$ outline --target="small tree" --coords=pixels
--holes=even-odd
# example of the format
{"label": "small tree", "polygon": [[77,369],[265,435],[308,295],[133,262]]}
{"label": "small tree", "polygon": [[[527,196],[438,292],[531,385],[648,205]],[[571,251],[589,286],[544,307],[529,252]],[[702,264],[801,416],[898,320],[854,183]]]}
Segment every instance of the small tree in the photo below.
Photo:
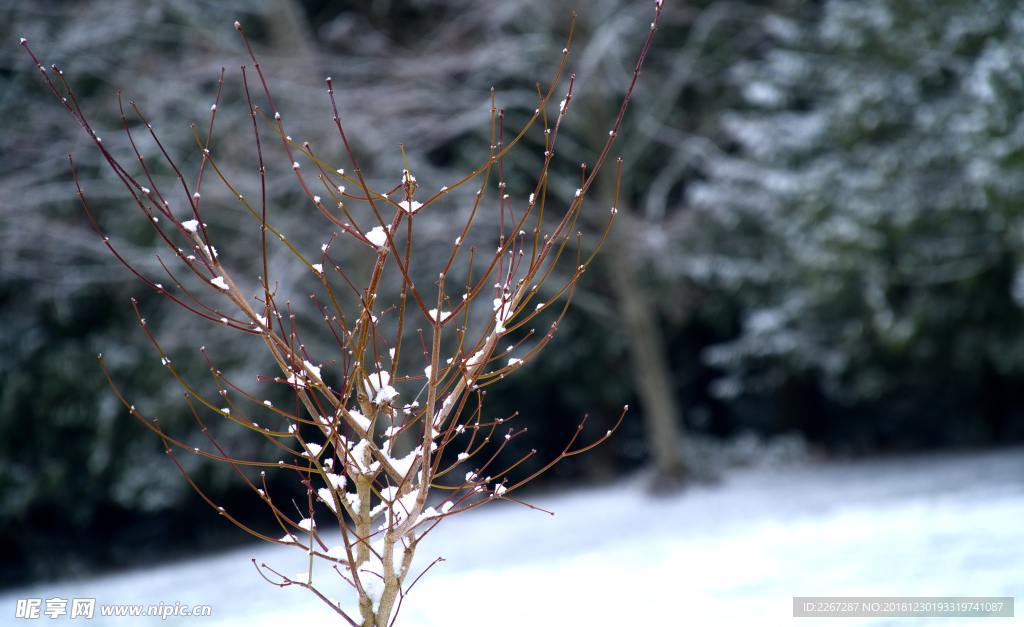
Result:
{"label": "small tree", "polygon": [[[513,471],[536,451],[502,468],[499,455],[507,442],[527,431],[510,426],[512,418],[484,418],[485,388],[531,361],[552,339],[579,280],[597,251],[583,253],[576,228],[587,194],[610,154],[663,9],[660,1],[606,142],[591,167],[581,166],[579,189],[564,205],[547,190],[560,127],[573,99],[574,76],[570,75],[556,114],[547,113],[567,66],[573,29],[548,89],[538,91],[536,112],[524,127],[508,139],[502,111],[491,97],[491,140],[486,161],[464,177],[427,194],[408,167],[391,184],[379,189],[363,174],[338,110],[332,79],[325,79],[332,120],[350,170],[328,163],[311,142],[292,139],[241,23],[235,22],[253,65],[241,67],[241,82],[255,144],[258,194],[248,198],[219,159],[212,139],[225,77],[221,74],[205,133],[192,126],[201,156],[193,178],[170,156],[137,103],[117,97],[127,146],[137,166],[125,165],[96,133],[59,67],[45,68],[22,38],[51,92],[89,136],[173,259],[161,262],[168,286],[153,279],[113,243],[90,205],[71,156],[71,173],[84,211],[112,254],[148,287],[206,322],[261,340],[276,370],[259,380],[289,394],[290,406],[281,406],[245,389],[219,368],[205,347],[201,349],[217,394],[208,396],[181,373],[143,317],[138,301],[131,301],[140,325],[184,395],[189,410],[207,441],[199,446],[177,437],[129,401],[98,358],[114,391],[132,415],[161,439],[167,454],[191,486],[217,513],[256,538],[301,549],[310,557],[305,572],[291,576],[252,561],[261,576],[274,585],[306,587],[350,624],[381,627],[393,624],[403,597],[415,582],[412,559],[420,542],[443,519],[500,498],[522,503],[513,493],[564,458],[582,453],[610,437],[627,412],[597,442],[578,444],[582,423],[562,450],[534,471],[518,477]],[[270,176],[264,148],[268,141],[278,139],[303,199],[326,220],[330,233],[314,247],[288,240],[274,225],[266,197]],[[204,182],[212,174],[259,230],[257,279],[251,283],[223,261],[205,215]],[[229,465],[265,506],[283,535],[268,535],[236,517],[205,492],[179,457],[182,452]],[[333,340],[333,355],[317,354],[303,339],[311,332],[290,302],[281,302],[267,250],[275,244],[287,250],[317,288],[309,300],[323,331]],[[502,159],[538,123],[543,133],[543,163],[525,202],[515,202],[506,187]],[[452,245],[441,257],[416,244],[416,219],[461,196],[469,196],[468,219],[451,229]],[[280,459],[256,459],[229,452],[205,422],[211,413],[264,439]],[[307,500],[293,511],[271,492],[270,473],[290,473],[303,487]],[[328,569],[352,588],[358,599],[358,619],[329,595],[321,582]],[[573,264],[552,298],[536,303],[538,291],[567,259]],[[499,212],[498,233],[475,233],[474,218],[490,206]],[[368,264],[343,267],[334,251],[344,246],[347,260],[360,251]],[[540,334],[526,325],[548,310],[555,320]],[[342,541],[334,546],[320,521],[332,518]],[[160,154],[159,165],[148,162],[140,143],[148,140]],[[603,242],[617,214],[614,200],[598,236]],[[553,205],[562,207],[553,227],[543,216]],[[250,86],[258,83],[266,105],[256,105]],[[167,167],[173,187],[163,184],[158,169]],[[431,289],[420,279],[430,267]],[[622,162],[618,159],[615,180],[621,178]]]}

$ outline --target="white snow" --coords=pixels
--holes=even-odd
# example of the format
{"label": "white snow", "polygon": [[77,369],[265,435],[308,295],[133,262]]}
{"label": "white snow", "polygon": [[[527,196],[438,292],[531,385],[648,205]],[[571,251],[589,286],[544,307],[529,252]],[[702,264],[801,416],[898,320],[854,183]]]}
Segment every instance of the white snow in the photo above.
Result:
{"label": "white snow", "polygon": [[351,509],[354,511],[359,511],[361,505],[360,496],[356,493],[350,493],[346,492],[345,495],[346,500],[350,505]]}
{"label": "white snow", "polygon": [[505,323],[513,316],[513,303],[509,300],[502,298],[495,298],[492,302],[493,309],[495,312],[495,332],[502,333],[505,329]]}
{"label": "white snow", "polygon": [[304,366],[308,372],[312,373],[317,379],[321,379],[321,368],[315,365],[308,360],[304,360]]}
{"label": "white snow", "polygon": [[309,451],[309,455],[303,451],[302,456],[318,456],[323,449],[322,445],[315,443],[310,442],[305,445]]}
{"label": "white snow", "polygon": [[428,311],[429,316],[432,320],[441,321],[445,320],[451,315],[451,311],[440,310],[433,308]]}
{"label": "white snow", "polygon": [[415,200],[409,201],[404,200],[397,203],[405,212],[410,213],[414,213],[419,210],[422,205],[423,204]]}
{"label": "white snow", "polygon": [[371,420],[359,411],[355,409],[350,409],[349,414],[353,420],[361,429],[365,431],[369,429]]}
{"label": "white snow", "polygon": [[482,362],[485,356],[485,350],[481,349],[472,355],[466,362],[466,367],[472,367],[477,365]]}
{"label": "white snow", "polygon": [[346,478],[345,476],[332,473],[325,473],[326,478],[334,490],[341,490],[345,488],[346,482]]}
{"label": "white snow", "polygon": [[211,284],[220,289],[225,291],[229,289],[229,287],[225,280],[222,276],[218,276],[213,279],[209,280]]}
{"label": "white snow", "polygon": [[320,488],[316,491],[319,498],[331,511],[336,513],[337,511],[333,496],[331,490],[324,488]]}
{"label": "white snow", "polygon": [[367,570],[365,570],[360,573],[361,582],[365,591],[375,605],[379,602],[384,590],[384,583],[382,578]]}
{"label": "white snow", "polygon": [[[370,461],[367,465],[364,459],[370,446],[369,440],[362,439],[352,447],[350,457],[351,461],[362,474],[369,474],[375,471],[380,466],[378,461]],[[373,459],[373,455],[371,454],[371,460]]]}
{"label": "white snow", "polygon": [[385,385],[377,391],[377,393],[372,402],[379,405],[380,404],[387,403],[394,399],[399,394],[393,386]]}
{"label": "white snow", "polygon": [[[404,601],[397,625],[412,627],[443,624],[447,627],[545,625],[636,625],[767,626],[805,624],[792,618],[792,596],[859,595],[1020,595],[1024,582],[1024,448],[990,452],[733,471],[719,484],[693,487],[677,496],[656,499],[643,493],[639,477],[604,487],[526,499],[557,514],[553,517],[507,502],[495,502],[475,511],[445,519],[419,548],[414,574],[440,555],[446,558],[422,578]],[[18,598],[97,598],[97,604],[175,602],[213,605],[213,617],[201,620],[204,627],[268,627],[286,624],[335,624],[339,617],[307,591],[297,588],[275,589],[258,577],[249,558],[285,573],[304,571],[309,556],[294,547],[259,544],[199,559],[75,581],[41,584],[0,594],[0,607],[13,608]],[[350,609],[353,596],[323,562],[314,566],[314,581]],[[842,626],[982,624],[986,621],[845,618]],[[149,618],[125,621],[143,627],[195,624],[195,618]],[[324,534],[328,547],[339,543],[336,532]],[[1000,625],[1022,625],[1019,618],[996,621]],[[441,512],[452,511],[451,502],[439,506]]]}
{"label": "white snow", "polygon": [[375,246],[379,248],[384,247],[387,242],[387,236],[383,228],[378,225],[366,233],[366,238]]}
{"label": "white snow", "polygon": [[311,266],[316,274],[321,275],[323,274],[323,268],[322,264],[318,263],[314,263],[316,264],[311,264]]}
{"label": "white snow", "polygon": [[389,385],[390,381],[390,373],[382,370],[368,377],[368,380],[365,385],[367,394],[373,394],[373,404],[380,404],[389,402],[399,395],[398,391],[393,386]]}
{"label": "white snow", "polygon": [[336,559],[347,559],[347,554],[346,549],[344,545],[338,545],[330,548],[326,553],[329,557]]}
{"label": "white snow", "polygon": [[405,456],[401,458],[394,458],[388,457],[388,461],[398,474],[405,478],[412,466],[420,456],[420,447],[418,447]]}

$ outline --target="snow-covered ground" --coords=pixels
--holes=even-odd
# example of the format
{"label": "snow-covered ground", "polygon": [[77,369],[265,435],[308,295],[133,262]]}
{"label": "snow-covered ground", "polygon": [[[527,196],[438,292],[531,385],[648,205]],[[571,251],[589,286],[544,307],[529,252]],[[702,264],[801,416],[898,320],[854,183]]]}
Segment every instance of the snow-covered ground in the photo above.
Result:
{"label": "snow-covered ground", "polygon": [[[605,487],[539,497],[534,502],[558,513],[553,517],[507,503],[498,503],[443,523],[420,551],[423,565],[438,554],[447,558],[418,583],[404,604],[398,625],[482,626],[615,625],[985,625],[1024,624],[1022,607],[1013,619],[792,619],[792,596],[868,595],[887,596],[995,595],[1024,597],[1024,449],[993,452],[731,471],[720,484],[693,488],[672,499],[646,497],[637,478]],[[213,617],[168,619],[96,618],[85,625],[188,625],[245,627],[334,624],[336,618],[306,591],[274,588],[260,579],[248,560],[253,557],[289,574],[303,569],[303,554],[283,547],[255,546],[202,559],[82,581],[47,584],[0,595],[1,624],[13,617],[16,599],[27,597],[95,597],[98,603],[180,603],[212,605]],[[38,619],[47,624],[74,621]]]}

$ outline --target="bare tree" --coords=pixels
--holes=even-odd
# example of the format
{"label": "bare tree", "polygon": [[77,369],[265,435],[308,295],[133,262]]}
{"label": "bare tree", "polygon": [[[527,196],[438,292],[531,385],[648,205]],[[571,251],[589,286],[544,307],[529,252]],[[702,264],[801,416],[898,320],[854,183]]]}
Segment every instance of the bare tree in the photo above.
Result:
{"label": "bare tree", "polygon": [[[596,231],[597,245],[583,247],[581,215],[589,193],[609,158],[663,9],[659,0],[617,113],[608,120],[610,131],[573,193],[563,194],[548,185],[561,130],[574,97],[575,75],[562,82],[572,43],[572,29],[553,80],[536,95],[534,112],[514,134],[493,99],[489,110],[490,140],[486,159],[468,174],[428,192],[407,164],[400,176],[379,187],[367,177],[343,123],[332,77],[325,80],[330,119],[348,167],[338,167],[321,142],[303,141],[277,104],[269,79],[237,20],[250,61],[240,74],[255,163],[249,176],[236,176],[215,138],[226,72],[221,70],[205,125],[193,127],[198,159],[193,172],[167,150],[142,106],[117,94],[118,117],[123,133],[120,145],[100,137],[59,66],[45,67],[22,39],[52,95],[84,132],[166,252],[145,267],[108,235],[108,222],[123,226],[124,216],[104,220],[92,209],[83,179],[69,156],[76,191],[91,225],[111,254],[149,289],[185,310],[196,323],[251,340],[265,350],[271,373],[259,376],[265,387],[289,398],[283,406],[251,390],[219,366],[217,351],[202,349],[213,393],[188,379],[133,299],[139,325],[178,387],[205,441],[183,439],[129,399],[108,371],[114,392],[133,417],[158,436],[185,480],[217,513],[256,538],[301,549],[309,558],[307,570],[294,576],[253,561],[258,573],[273,585],[306,587],[349,624],[382,627],[393,624],[405,594],[417,582],[412,560],[421,541],[443,519],[497,499],[517,500],[513,493],[561,460],[585,452],[611,436],[627,411],[593,443],[579,444],[582,422],[563,449],[535,471],[519,476],[514,471],[537,451],[503,467],[497,454],[526,430],[510,426],[514,417],[487,419],[484,414],[485,388],[532,361],[552,340],[580,281],[618,214],[616,197]],[[264,505],[284,536],[268,535],[215,502],[181,460],[184,454],[227,465]],[[284,163],[304,210],[325,220],[315,241],[291,238],[280,228],[269,188],[276,175],[271,162]],[[540,166],[525,202],[513,202],[505,172],[506,155],[532,131],[540,148]],[[417,241],[419,217],[440,212],[446,203],[468,203],[468,214],[442,256]],[[260,238],[244,250],[218,249],[217,227],[207,218],[230,204],[249,217]],[[208,422],[210,415],[265,441],[279,459],[251,457],[230,451]],[[270,491],[270,473],[291,475],[305,488],[306,502],[291,509]],[[355,592],[356,611],[331,597],[323,579],[335,576]],[[329,351],[307,343],[312,321],[333,341]],[[546,309],[558,312],[553,323],[538,334],[527,324]],[[342,540],[336,547],[317,520],[332,519]],[[477,217],[496,213],[498,230],[481,229]],[[621,186],[622,162],[617,160],[613,189]],[[308,292],[305,308],[288,295]],[[415,434],[410,446],[399,442],[402,433]]]}

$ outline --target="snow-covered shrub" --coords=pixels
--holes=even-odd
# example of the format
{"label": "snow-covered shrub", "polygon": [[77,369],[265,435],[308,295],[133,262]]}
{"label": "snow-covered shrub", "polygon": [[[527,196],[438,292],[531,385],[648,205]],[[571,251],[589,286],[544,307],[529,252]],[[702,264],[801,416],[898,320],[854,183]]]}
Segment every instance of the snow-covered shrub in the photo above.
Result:
{"label": "snow-covered shrub", "polygon": [[[487,418],[484,413],[485,388],[532,361],[551,340],[596,249],[584,255],[577,229],[587,194],[608,159],[662,10],[661,0],[603,147],[590,167],[582,164],[578,190],[559,199],[547,186],[562,122],[572,106],[574,75],[563,83],[572,41],[571,33],[549,88],[538,91],[536,112],[522,129],[510,135],[492,95],[490,111],[491,139],[484,162],[464,177],[427,192],[408,167],[381,187],[364,174],[338,110],[332,78],[325,79],[333,129],[347,164],[340,168],[316,142],[293,138],[241,24],[236,22],[253,64],[241,67],[241,86],[251,123],[255,175],[241,181],[219,157],[214,131],[225,82],[223,69],[204,132],[193,124],[197,154],[194,174],[170,155],[137,103],[118,98],[129,162],[97,134],[57,65],[46,69],[22,39],[50,90],[89,137],[171,256],[157,259],[167,277],[158,279],[113,239],[86,199],[86,182],[69,156],[73,180],[88,219],[112,254],[145,285],[219,330],[265,345],[274,372],[257,377],[266,389],[251,393],[217,365],[215,349],[200,348],[209,370],[212,394],[186,378],[133,301],[140,325],[183,395],[206,441],[181,440],[130,400],[108,373],[111,385],[131,415],[162,439],[167,454],[192,488],[219,514],[256,538],[300,549],[310,557],[306,571],[288,576],[263,563],[255,566],[273,585],[308,588],[350,624],[382,627],[393,623],[403,596],[417,580],[412,559],[422,539],[443,519],[498,499],[514,500],[514,492],[561,460],[586,451],[610,436],[615,426],[595,442],[578,443],[581,427],[560,452],[525,477],[514,472],[523,460],[499,468],[500,450],[526,430],[511,426],[512,418]],[[281,532],[269,535],[218,503],[204,491],[183,454],[227,464],[264,505]],[[288,210],[268,205],[268,185],[280,183],[271,164],[271,146],[277,143],[306,210],[326,220],[317,242],[291,240],[275,226],[275,213]],[[538,133],[544,149],[533,187],[514,200],[504,177],[503,157],[529,132]],[[232,205],[248,219],[259,240],[246,250],[218,250],[215,223],[206,216]],[[277,454],[272,460],[235,452],[211,416],[266,442]],[[452,242],[443,250],[418,244],[416,225],[432,212],[431,229],[443,223]],[[292,477],[304,488],[306,503],[276,497],[272,475]],[[267,255],[273,246],[288,253],[303,278],[295,280]],[[473,219],[487,210],[498,213],[498,232],[480,233]],[[311,288],[308,311],[280,296]],[[617,215],[614,200],[596,236],[603,242]],[[334,597],[339,583],[354,590],[357,608]],[[555,321],[538,333],[527,325],[547,310]],[[543,303],[536,296],[553,276],[562,282]],[[279,286],[283,277],[300,285]],[[332,345],[311,339],[318,334]]]}

